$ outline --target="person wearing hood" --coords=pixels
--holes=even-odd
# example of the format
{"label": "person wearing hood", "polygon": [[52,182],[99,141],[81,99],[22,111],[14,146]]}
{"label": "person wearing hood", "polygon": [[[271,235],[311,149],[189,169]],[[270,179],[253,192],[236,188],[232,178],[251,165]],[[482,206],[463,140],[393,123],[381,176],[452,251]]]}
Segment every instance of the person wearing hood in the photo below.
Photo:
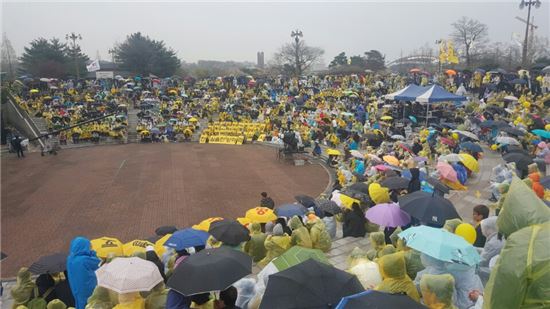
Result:
{"label": "person wearing hood", "polygon": [[454,219],[450,219],[446,220],[444,225],[443,228],[444,229],[454,234],[455,231],[458,226],[463,223],[461,219],[455,218]]}
{"label": "person wearing hood", "polygon": [[528,175],[528,177],[531,181],[532,185],[531,187],[532,189],[539,198],[543,199],[544,197],[544,188],[540,183],[540,174],[537,172],[536,172]]}
{"label": "person wearing hood", "polygon": [[383,280],[374,290],[391,293],[404,293],[419,303],[419,298],[418,292],[411,279],[407,276],[405,268],[405,260],[402,252],[398,252],[381,257],[378,261],[379,267]]}
{"label": "person wearing hood", "polygon": [[58,299],[60,300],[69,307],[73,307],[75,302],[70,288],[66,273],[59,273],[57,274],[42,274],[38,276],[35,282],[38,288],[38,294],[48,302],[54,299]]}
{"label": "person wearing hood", "polygon": [[333,214],[326,212],[324,212],[324,214],[321,220],[324,222],[326,230],[331,238],[332,239],[334,239],[336,236],[336,228],[337,230],[336,224],[336,220]]}
{"label": "person wearing hood", "polygon": [[243,309],[248,309],[249,304],[256,294],[255,288],[257,281],[253,278],[243,278],[233,284],[233,286],[237,289],[238,295],[236,302],[236,306],[237,306]]}
{"label": "person wearing hood", "polygon": [[119,303],[112,309],[145,309],[145,304],[144,300],[140,295],[138,292],[134,292],[130,293],[118,294],[118,301]]}
{"label": "person wearing hood", "polygon": [[250,235],[251,239],[244,244],[244,252],[251,256],[254,262],[258,262],[264,258],[266,254],[266,251],[264,243],[267,237],[267,235],[261,232],[261,227],[259,223],[252,223],[249,225],[250,231]]}
{"label": "person wearing hood", "polygon": [[283,232],[290,236],[292,235],[292,231],[290,227],[287,224],[287,219],[284,217],[278,217],[275,222],[275,224],[279,224],[282,226],[283,230]]}
{"label": "person wearing hood", "polygon": [[358,204],[354,203],[351,210],[346,208],[343,212],[343,237],[364,237],[366,233],[366,229],[365,225],[367,221],[363,212]]}
{"label": "person wearing hood", "polygon": [[17,276],[16,283],[15,287],[11,290],[11,294],[13,301],[12,309],[14,309],[21,305],[26,305],[33,297],[34,291],[36,287],[35,283],[31,278],[31,274],[28,269],[28,268],[24,267],[19,270]]}
{"label": "person wearing hood", "polygon": [[67,261],[67,271],[69,282],[75,301],[76,309],[84,309],[88,298],[92,295],[93,291],[97,284],[97,280],[95,272],[99,267],[100,260],[96,255],[95,251],[91,250],[91,244],[89,240],[83,237],[75,237],[71,243],[70,252]]}
{"label": "person wearing hood", "polygon": [[114,307],[114,305],[110,297],[109,290],[103,287],[99,286],[97,286],[94,290],[92,294],[88,299],[87,302],[86,309],[110,309]]}
{"label": "person wearing hood", "polygon": [[371,248],[367,253],[367,257],[371,260],[378,258],[378,254],[386,245],[384,232],[374,232],[369,234],[369,239],[371,247]]}
{"label": "person wearing hood", "polygon": [[166,309],[187,309],[190,307],[191,303],[191,298],[183,295],[176,291],[172,289],[169,289],[167,296],[166,303]]}
{"label": "person wearing hood", "polygon": [[479,275],[485,285],[489,277],[490,273],[489,263],[491,259],[499,254],[504,244],[501,235],[498,233],[497,222],[498,217],[493,216],[488,218],[481,221],[481,231],[486,238],[486,241],[484,246],[480,253],[481,259],[479,266]]}
{"label": "person wearing hood", "polygon": [[414,167],[410,168],[411,178],[409,182],[407,190],[409,194],[410,193],[415,192],[421,190],[420,174],[420,170],[418,168]]}
{"label": "person wearing hood", "polygon": [[279,256],[291,247],[291,237],[283,233],[283,230],[280,224],[277,224],[273,229],[273,235],[268,235],[264,243],[266,250],[266,256],[261,261],[257,263],[258,266],[263,267],[273,260],[275,258]]}
{"label": "person wearing hood", "polygon": [[550,242],[550,210],[540,198],[518,178],[514,177],[497,220],[498,231],[507,238],[499,258],[490,276],[484,295],[483,308],[544,308],[550,306],[550,289],[547,288],[550,281],[550,252],[547,247]]}
{"label": "person wearing hood", "polygon": [[311,238],[309,232],[302,222],[298,216],[294,216],[289,220],[289,225],[292,230],[291,242],[291,246],[296,246],[294,245],[300,246],[306,248],[311,248],[313,247]]}
{"label": "person wearing hood", "polygon": [[420,281],[420,288],[424,304],[430,309],[457,309],[453,303],[453,299],[455,280],[450,274],[433,275],[425,274]]}
{"label": "person wearing hood", "polygon": [[58,299],[54,299],[47,304],[46,309],[67,309],[67,305],[65,303]]}
{"label": "person wearing hood", "polygon": [[161,282],[158,284],[152,289],[150,294],[146,297],[145,302],[145,308],[148,309],[164,309],[166,306],[168,290],[166,288],[164,282]]}
{"label": "person wearing hood", "polygon": [[323,221],[315,216],[312,216],[312,220],[308,218],[307,225],[312,243],[312,248],[320,250],[324,252],[328,252],[331,248],[332,242],[331,238],[327,230]]}

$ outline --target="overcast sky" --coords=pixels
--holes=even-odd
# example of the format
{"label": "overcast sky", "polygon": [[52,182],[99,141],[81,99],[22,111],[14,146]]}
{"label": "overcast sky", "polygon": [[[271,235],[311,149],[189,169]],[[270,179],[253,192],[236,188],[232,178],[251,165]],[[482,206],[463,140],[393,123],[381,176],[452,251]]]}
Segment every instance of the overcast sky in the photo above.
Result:
{"label": "overcast sky", "polygon": [[[349,55],[361,54],[366,50],[377,49],[387,56],[386,60],[392,60],[426,43],[433,44],[436,39],[448,37],[452,30],[451,23],[462,16],[474,18],[488,25],[490,38],[494,41],[511,42],[513,32],[523,37],[525,26],[515,16],[526,18],[527,10],[518,9],[519,1],[440,1],[318,2],[218,2],[214,3],[170,2],[53,2],[47,1],[31,2],[3,0],[2,5],[2,31],[7,35],[19,57],[30,41],[39,37],[50,38],[55,37],[64,39],[66,33],[73,31],[82,35],[81,48],[94,60],[98,51],[102,59],[109,60],[108,50],[117,42],[122,42],[128,34],[139,31],[155,39],[164,40],[167,45],[175,50],[180,58],[187,62],[194,62],[198,60],[219,60],[256,61],[256,51],[264,51],[267,62],[280,45],[291,40],[290,32],[295,29],[301,29],[308,45],[322,47],[325,51],[324,59],[326,63],[343,50]],[[537,35],[549,35],[550,0],[543,0],[542,7],[532,10]]]}

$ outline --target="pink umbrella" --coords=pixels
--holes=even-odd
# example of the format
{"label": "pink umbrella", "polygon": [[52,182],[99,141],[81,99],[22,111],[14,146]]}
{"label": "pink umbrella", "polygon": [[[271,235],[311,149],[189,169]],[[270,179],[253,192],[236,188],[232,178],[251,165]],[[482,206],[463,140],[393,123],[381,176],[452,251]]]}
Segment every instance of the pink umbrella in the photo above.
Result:
{"label": "pink umbrella", "polygon": [[452,140],[448,138],[444,137],[440,137],[440,141],[441,143],[446,145],[453,146],[455,145],[455,142]]}
{"label": "pink umbrella", "polygon": [[439,161],[436,166],[436,168],[438,171],[441,177],[448,180],[452,182],[458,182],[457,174],[453,167],[449,164],[445,162]]}
{"label": "pink umbrella", "polygon": [[379,204],[367,210],[365,217],[370,221],[376,224],[387,227],[391,227],[404,226],[410,222],[410,215],[405,212],[401,210],[400,206],[396,203],[386,203],[384,204]]}
{"label": "pink umbrella", "polygon": [[380,164],[373,167],[377,168],[376,169],[376,170],[380,171],[384,171],[392,169],[386,165]]}

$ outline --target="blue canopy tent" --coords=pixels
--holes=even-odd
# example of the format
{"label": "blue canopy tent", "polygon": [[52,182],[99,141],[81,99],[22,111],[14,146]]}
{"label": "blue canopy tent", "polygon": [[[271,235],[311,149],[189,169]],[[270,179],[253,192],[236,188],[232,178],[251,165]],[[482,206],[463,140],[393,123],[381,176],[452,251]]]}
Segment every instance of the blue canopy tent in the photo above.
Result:
{"label": "blue canopy tent", "polygon": [[[386,95],[385,98],[387,99],[399,101],[413,101],[417,98],[416,97],[427,91],[430,87],[419,86],[415,84],[409,84],[409,85],[402,89],[396,92]],[[405,118],[405,109],[403,109],[403,118]]]}
{"label": "blue canopy tent", "polygon": [[465,101],[466,97],[453,94],[453,93],[449,92],[442,87],[438,85],[434,85],[430,87],[425,92],[419,95],[415,98],[417,102],[426,103],[427,107],[426,118],[426,127],[428,124],[428,120],[429,104],[432,103],[454,101],[452,102],[461,101]]}

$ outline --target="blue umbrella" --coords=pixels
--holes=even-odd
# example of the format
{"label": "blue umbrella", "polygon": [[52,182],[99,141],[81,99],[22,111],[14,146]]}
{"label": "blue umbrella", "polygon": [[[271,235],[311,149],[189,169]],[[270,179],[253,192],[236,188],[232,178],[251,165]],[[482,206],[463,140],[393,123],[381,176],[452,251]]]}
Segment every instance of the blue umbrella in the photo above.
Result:
{"label": "blue umbrella", "polygon": [[416,117],[415,117],[411,115],[410,117],[409,115],[409,118],[413,123],[417,123],[417,121]]}
{"label": "blue umbrella", "polygon": [[397,308],[420,309],[425,307],[405,294],[398,293],[394,294],[372,290],[368,290],[360,293],[344,297],[341,300],[335,309],[344,309],[367,308]]}
{"label": "blue umbrella", "polygon": [[474,152],[483,152],[483,150],[480,145],[472,142],[464,142],[460,144],[459,145],[460,149],[465,149]]}
{"label": "blue umbrella", "polygon": [[531,132],[536,135],[545,138],[550,139],[550,131],[548,131],[540,129],[535,129],[537,130],[532,130]]}
{"label": "blue umbrella", "polygon": [[[407,169],[402,171],[401,176],[410,180],[412,177],[410,170]],[[427,179],[427,174],[421,171],[420,170],[419,177],[420,181],[423,181]]]}
{"label": "blue umbrella", "polygon": [[277,216],[283,217],[302,216],[306,214],[307,212],[307,207],[306,209],[303,205],[296,203],[292,203],[294,204],[285,204],[275,208],[274,212],[278,215]]}
{"label": "blue umbrella", "polygon": [[407,229],[397,235],[405,241],[406,246],[428,255],[434,258],[442,261],[465,264],[471,266],[478,264],[481,260],[480,256],[475,248],[460,236],[451,233],[444,229],[434,228],[426,226],[417,226]]}
{"label": "blue umbrella", "polygon": [[192,229],[194,228],[185,228],[187,229],[180,230],[174,233],[163,245],[172,248],[176,250],[180,250],[191,247],[197,246],[201,246],[205,245],[208,238],[209,238],[209,234],[203,231]]}

